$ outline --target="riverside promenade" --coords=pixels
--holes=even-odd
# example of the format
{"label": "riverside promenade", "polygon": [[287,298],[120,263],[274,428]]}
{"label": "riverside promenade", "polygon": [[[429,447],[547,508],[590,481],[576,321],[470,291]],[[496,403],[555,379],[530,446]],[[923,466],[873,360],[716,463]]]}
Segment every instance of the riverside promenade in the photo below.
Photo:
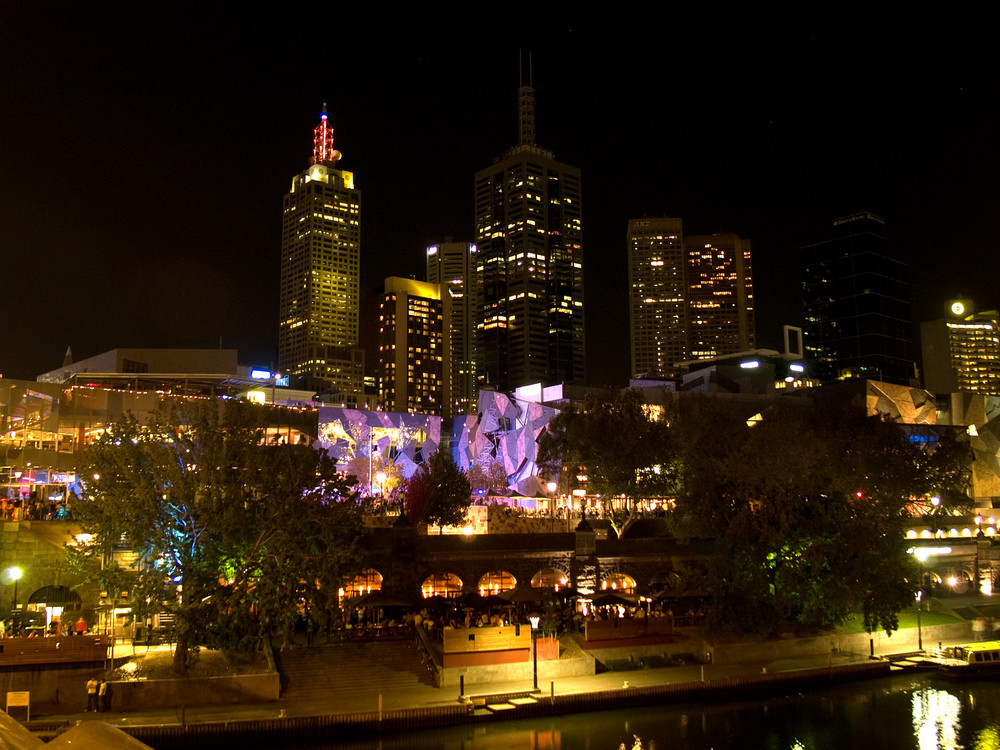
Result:
{"label": "riverside promenade", "polygon": [[[378,674],[376,665],[367,663],[339,669],[354,678],[338,690],[301,688],[283,691],[281,699],[267,703],[152,708],[95,714],[81,711],[67,712],[63,709],[33,711],[28,727],[37,738],[48,739],[69,728],[84,729],[92,722],[102,722],[122,730],[153,748],[205,746],[217,747],[280,746],[285,742],[371,736],[379,733],[582,712],[685,701],[717,701],[742,696],[761,697],[822,688],[827,685],[890,675],[890,658],[918,651],[918,628],[903,628],[887,638],[884,633],[868,636],[832,631],[811,646],[809,654],[797,651],[795,641],[769,640],[739,644],[715,644],[713,663],[617,671],[539,681],[539,690],[533,693],[531,680],[466,684],[464,701],[455,687],[434,687],[427,678],[400,680]],[[925,649],[966,643],[973,639],[970,617],[984,613],[993,600],[976,596],[950,600],[948,609],[958,623],[923,629],[922,640]],[[73,745],[111,750],[108,739],[94,744]]]}
{"label": "riverside promenade", "polygon": [[[29,727],[38,737],[49,738],[68,727],[95,721],[108,723],[155,748],[180,747],[203,743],[219,747],[288,740],[357,736],[414,729],[693,700],[720,700],[743,695],[779,694],[890,674],[889,661],[869,658],[867,654],[830,653],[804,656],[746,661],[738,664],[707,664],[612,672],[540,682],[538,693],[532,695],[531,681],[466,685],[466,701],[461,700],[457,689],[418,684],[373,690],[362,674],[350,692],[329,696],[299,697],[258,704],[151,709],[116,713],[53,713],[33,717]],[[880,648],[875,655],[886,657],[893,649]]]}

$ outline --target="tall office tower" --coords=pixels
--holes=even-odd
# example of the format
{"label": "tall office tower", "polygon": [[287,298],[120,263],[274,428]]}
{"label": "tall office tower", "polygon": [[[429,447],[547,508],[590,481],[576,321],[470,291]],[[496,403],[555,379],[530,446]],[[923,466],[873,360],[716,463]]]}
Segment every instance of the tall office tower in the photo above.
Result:
{"label": "tall office tower", "polygon": [[645,218],[631,220],[627,229],[632,374],[637,377],[674,377],[681,374],[685,361],[707,359],[751,349],[755,346],[753,296],[749,241],[732,233],[684,237],[682,220],[677,218]]}
{"label": "tall office tower", "polygon": [[683,237],[682,220],[677,218],[630,219],[628,228],[629,307],[631,340],[631,372],[632,376],[667,377],[675,375],[674,364],[688,359],[687,338],[687,307],[686,303],[687,267]]}
{"label": "tall office tower", "polygon": [[585,362],[580,171],[555,160],[552,152],[536,145],[534,131],[534,90],[530,84],[519,88],[519,144],[475,176],[475,236],[477,247],[477,378],[479,386],[505,390],[532,383],[583,383]]}
{"label": "tall office tower", "polygon": [[293,179],[291,189],[284,199],[279,310],[279,370],[288,374],[292,385],[322,392],[325,398],[356,406],[363,398],[364,354],[359,345],[360,191],[355,189],[353,173],[335,168],[342,155],[333,146],[333,132],[325,108],[314,131],[314,148],[309,168]]}
{"label": "tall office tower", "polygon": [[750,250],[750,241],[731,233],[702,236],[690,236],[685,239],[687,262],[688,328],[688,353],[690,359],[707,359],[748,350],[755,348],[754,305]]}
{"label": "tall office tower", "polygon": [[915,370],[905,264],[890,254],[883,219],[867,211],[835,220],[826,238],[801,249],[803,284],[805,354],[814,364],[816,377],[825,382],[856,377],[907,385],[915,381]]}
{"label": "tall office tower", "polygon": [[921,323],[924,385],[927,390],[939,394],[967,391],[996,395],[1000,395],[1000,317],[996,310],[971,313],[972,305],[966,301],[949,302],[945,318]]}
{"label": "tall office tower", "polygon": [[385,281],[384,294],[380,306],[379,349],[379,397],[382,408],[391,411],[416,411],[427,414],[448,416],[448,407],[451,403],[449,338],[446,334],[446,323],[451,313],[449,295],[443,294],[441,285],[389,276]]}
{"label": "tall office tower", "polygon": [[467,242],[456,242],[448,238],[443,242],[427,248],[426,261],[426,281],[442,286],[442,294],[450,298],[451,314],[446,322],[450,341],[452,401],[444,416],[472,413],[478,404],[475,370],[476,319],[474,301],[474,275],[476,267],[477,246]]}

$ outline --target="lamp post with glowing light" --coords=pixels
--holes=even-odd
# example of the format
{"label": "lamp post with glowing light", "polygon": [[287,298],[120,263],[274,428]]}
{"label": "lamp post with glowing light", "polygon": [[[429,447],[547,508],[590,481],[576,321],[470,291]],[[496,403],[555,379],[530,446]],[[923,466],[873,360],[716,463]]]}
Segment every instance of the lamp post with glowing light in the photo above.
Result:
{"label": "lamp post with glowing light", "polygon": [[555,494],[558,486],[556,482],[550,480],[546,486],[549,496],[549,506],[550,526],[550,530],[554,532],[554,526]]}
{"label": "lamp post with glowing light", "polygon": [[918,650],[923,651],[922,638],[921,615],[923,589],[917,591],[916,595],[917,611],[918,641]]}
{"label": "lamp post with glowing light", "polygon": [[23,573],[19,567],[13,566],[6,570],[9,579],[14,582],[14,590],[12,612],[17,610],[18,604],[17,605],[18,597],[18,583]]}
{"label": "lamp post with glowing light", "polygon": [[924,593],[931,593],[930,574],[926,567],[929,558],[945,555],[949,555],[952,551],[950,547],[915,547],[907,551],[920,563],[921,582],[917,594],[918,647],[922,650],[922,634],[920,617],[923,605]]}
{"label": "lamp post with glowing light", "polygon": [[541,618],[537,615],[533,615],[528,618],[531,625],[531,635],[533,662],[533,689],[538,691],[537,657],[537,647],[538,629]]}

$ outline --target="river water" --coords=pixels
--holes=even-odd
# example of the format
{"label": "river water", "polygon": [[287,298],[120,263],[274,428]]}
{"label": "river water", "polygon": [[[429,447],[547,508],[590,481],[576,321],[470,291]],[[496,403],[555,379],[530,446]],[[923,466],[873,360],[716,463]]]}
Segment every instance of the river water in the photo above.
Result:
{"label": "river water", "polygon": [[700,750],[736,748],[743,750],[886,750],[933,749],[1000,750],[1000,682],[952,682],[924,674],[865,681],[824,690],[759,700],[749,699],[700,705],[686,704],[582,714],[396,734],[362,742],[289,743],[283,746],[312,750],[403,750],[616,750],[623,744],[631,750],[638,736],[645,750]]}

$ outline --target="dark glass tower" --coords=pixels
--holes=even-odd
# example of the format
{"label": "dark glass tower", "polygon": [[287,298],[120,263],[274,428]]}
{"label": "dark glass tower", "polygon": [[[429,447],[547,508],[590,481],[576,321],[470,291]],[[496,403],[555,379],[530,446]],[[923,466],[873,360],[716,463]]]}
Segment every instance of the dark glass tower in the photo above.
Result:
{"label": "dark glass tower", "polygon": [[480,387],[508,390],[530,383],[584,383],[584,319],[580,171],[555,160],[553,153],[534,144],[534,89],[529,85],[520,87],[520,142],[490,167],[477,173],[475,179],[477,354],[477,380]]}
{"label": "dark glass tower", "polygon": [[890,252],[883,219],[867,211],[835,220],[825,240],[801,247],[802,284],[805,322],[803,327],[805,355],[812,361],[816,376],[824,382],[858,377],[905,385],[915,382],[916,375],[909,305],[906,265]]}

